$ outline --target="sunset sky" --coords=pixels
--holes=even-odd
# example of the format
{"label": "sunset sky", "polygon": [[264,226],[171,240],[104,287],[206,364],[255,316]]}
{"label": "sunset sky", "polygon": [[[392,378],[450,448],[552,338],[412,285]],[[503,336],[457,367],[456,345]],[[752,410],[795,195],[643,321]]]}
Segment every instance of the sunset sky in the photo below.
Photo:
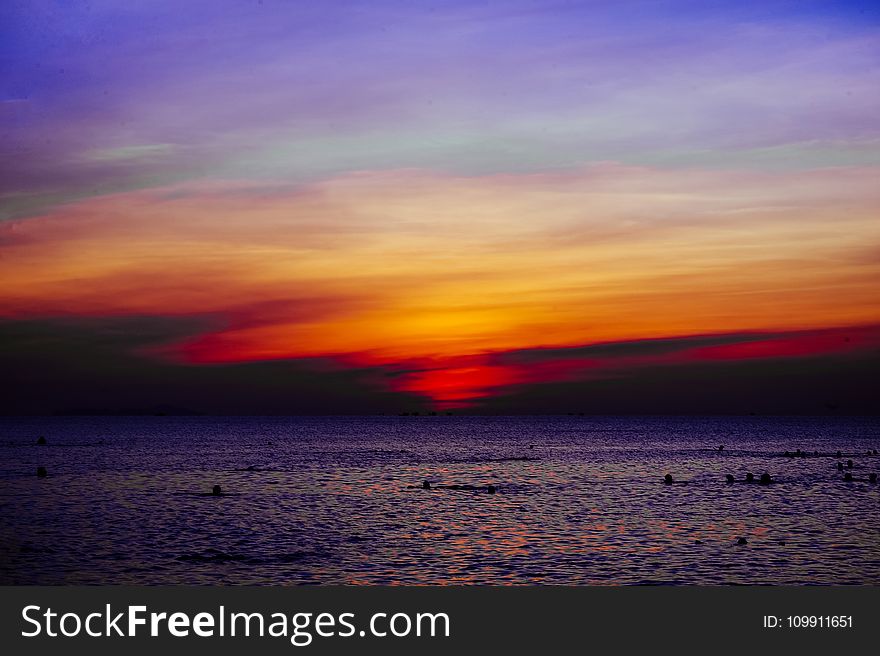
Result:
{"label": "sunset sky", "polygon": [[875,2],[674,1],[322,2],[259,0],[120,2],[119,0],[5,2],[0,9],[0,345],[5,413],[177,406],[201,412],[391,412],[429,409],[474,412],[870,412],[875,402],[865,388],[880,370],[880,10]]}

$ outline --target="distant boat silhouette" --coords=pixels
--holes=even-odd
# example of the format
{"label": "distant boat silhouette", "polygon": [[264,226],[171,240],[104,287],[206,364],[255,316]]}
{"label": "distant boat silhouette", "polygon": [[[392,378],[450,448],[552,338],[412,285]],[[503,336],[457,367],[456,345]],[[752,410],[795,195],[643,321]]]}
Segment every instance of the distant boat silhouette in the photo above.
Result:
{"label": "distant boat silhouette", "polygon": [[491,484],[482,486],[478,485],[464,484],[453,484],[445,485],[439,484],[433,487],[428,481],[424,481],[421,486],[408,486],[409,489],[440,490],[482,491],[485,491],[490,494],[495,494],[498,489],[496,486]]}

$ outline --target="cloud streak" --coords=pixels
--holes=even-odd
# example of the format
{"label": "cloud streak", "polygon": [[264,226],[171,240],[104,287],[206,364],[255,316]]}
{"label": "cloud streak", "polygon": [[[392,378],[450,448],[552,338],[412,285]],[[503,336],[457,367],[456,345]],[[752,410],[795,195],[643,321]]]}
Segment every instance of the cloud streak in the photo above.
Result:
{"label": "cloud streak", "polygon": [[185,361],[209,363],[369,354],[375,364],[410,358],[461,357],[501,350],[755,329],[783,330],[875,322],[878,318],[875,288],[879,264],[864,255],[868,243],[878,243],[876,171],[868,167],[803,172],[679,171],[605,164],[562,173],[456,176],[415,170],[362,172],[307,185],[252,186],[248,182],[181,185],[78,202],[43,216],[7,224],[0,238],[0,304],[6,317],[51,316],[212,315],[217,328],[197,333],[166,352]]}
{"label": "cloud streak", "polygon": [[[454,1],[429,8],[418,3],[212,3],[152,3],[146,8],[103,2],[61,7],[50,3],[9,4],[6,8],[4,62],[10,103],[3,103],[4,145],[15,157],[4,160],[0,197],[8,216],[29,214],[66,199],[208,178],[285,178],[301,183],[363,169],[429,168],[464,174],[541,171],[611,160],[633,165],[715,165],[727,152],[747,166],[765,167],[767,148],[775,155],[771,166],[794,168],[824,167],[840,148],[855,150],[876,163],[880,75],[875,52],[880,32],[876,15],[852,12],[845,4],[759,3],[731,7],[717,3],[507,3],[497,6]],[[130,153],[159,144],[168,147],[122,165],[94,153]],[[796,148],[803,143],[836,144],[827,148]]]}

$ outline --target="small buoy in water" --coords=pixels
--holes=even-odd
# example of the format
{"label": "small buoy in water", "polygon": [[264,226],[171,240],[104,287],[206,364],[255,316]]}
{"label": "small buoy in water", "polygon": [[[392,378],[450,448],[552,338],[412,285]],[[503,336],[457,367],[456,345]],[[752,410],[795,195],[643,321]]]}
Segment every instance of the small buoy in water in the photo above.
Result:
{"label": "small buoy in water", "polygon": [[664,483],[670,486],[673,482],[673,478],[671,474],[667,473],[664,477]]}
{"label": "small buoy in water", "polygon": [[742,537],[739,537],[736,543],[738,545],[744,545],[748,544],[748,542],[746,538]]}
{"label": "small buoy in water", "polygon": [[728,474],[727,473],[726,478],[727,483],[733,483],[735,480],[734,476],[732,474]]}
{"label": "small buoy in water", "polygon": [[212,495],[216,496],[220,496],[222,493],[222,489],[220,485],[214,485],[212,489]]}
{"label": "small buoy in water", "polygon": [[724,450],[724,445],[722,444],[723,445],[719,445],[718,450],[720,452]]}
{"label": "small buoy in water", "polygon": [[844,481],[852,481],[853,479],[852,474],[849,472],[848,472],[844,474]]}
{"label": "small buoy in water", "polygon": [[430,490],[431,489],[431,485],[429,481],[428,482],[427,480],[423,482],[422,487],[422,488],[426,490]]}
{"label": "small buoy in water", "polygon": [[786,545],[786,542],[784,540],[780,540],[779,543],[779,545],[784,546]]}
{"label": "small buoy in water", "polygon": [[837,465],[837,469],[840,471],[844,470],[843,469],[843,464],[842,462],[838,462]]}
{"label": "small buoy in water", "polygon": [[765,473],[761,475],[760,479],[760,483],[763,484],[768,484],[772,483],[772,479],[770,475],[767,473]]}
{"label": "small buoy in water", "polygon": [[797,449],[795,454],[799,456],[803,454],[802,453],[801,449]]}
{"label": "small buoy in water", "polygon": [[40,466],[38,467],[37,468],[36,473],[37,477],[41,478],[45,478],[47,475],[47,471],[45,467]]}
{"label": "small buoy in water", "polygon": [[748,482],[753,482],[754,480],[754,475],[750,472],[746,474],[746,479],[744,479]]}
{"label": "small buoy in water", "polygon": [[36,442],[37,445],[46,445],[47,443],[46,438],[43,436],[39,436]]}
{"label": "small buoy in water", "polygon": [[487,492],[490,494],[494,494],[496,493],[496,489],[495,486],[490,484],[490,485],[487,486]]}
{"label": "small buoy in water", "polygon": [[814,451],[814,456],[818,456],[819,454],[818,450]]}
{"label": "small buoy in water", "polygon": [[875,449],[873,449],[872,452],[873,455],[878,455],[878,451]]}
{"label": "small buoy in water", "polygon": [[839,458],[843,457],[842,456],[842,453],[839,449],[836,453],[836,457]]}
{"label": "small buoy in water", "polygon": [[694,544],[701,545],[699,544],[703,544],[703,541],[698,539],[695,539],[694,542]]}
{"label": "small buoy in water", "polygon": [[874,483],[878,482],[877,481],[877,474],[875,473],[870,473],[869,476],[869,482]]}
{"label": "small buoy in water", "polygon": [[846,464],[847,468],[853,468],[853,461],[851,460],[847,460]]}
{"label": "small buoy in water", "polygon": [[534,444],[530,444],[529,448],[532,449],[534,449],[536,445]]}

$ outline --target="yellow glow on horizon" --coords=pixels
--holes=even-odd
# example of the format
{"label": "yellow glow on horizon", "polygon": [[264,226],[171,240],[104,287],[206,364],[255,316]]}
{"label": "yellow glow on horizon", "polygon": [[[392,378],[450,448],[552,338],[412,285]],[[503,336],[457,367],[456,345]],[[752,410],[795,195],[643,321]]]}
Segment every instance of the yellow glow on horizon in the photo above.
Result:
{"label": "yellow glow on horizon", "polygon": [[860,168],[781,173],[657,170],[606,165],[560,174],[459,177],[407,170],[354,174],[295,189],[260,194],[238,183],[132,192],[83,201],[3,227],[0,298],[4,316],[211,315],[216,327],[185,345],[191,358],[219,361],[368,353],[377,360],[458,356],[497,350],[739,330],[812,328],[879,321],[877,284],[880,279],[877,170]]}

